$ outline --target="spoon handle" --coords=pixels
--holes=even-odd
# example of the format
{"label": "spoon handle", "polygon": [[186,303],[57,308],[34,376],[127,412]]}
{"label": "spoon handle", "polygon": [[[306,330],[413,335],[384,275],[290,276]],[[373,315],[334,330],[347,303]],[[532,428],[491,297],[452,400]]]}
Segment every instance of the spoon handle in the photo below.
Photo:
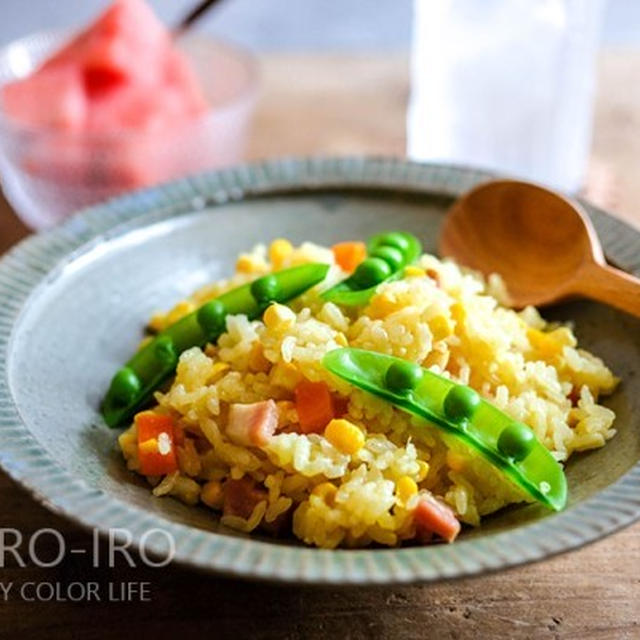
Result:
{"label": "spoon handle", "polygon": [[623,271],[608,265],[593,264],[582,277],[578,286],[579,292],[588,297],[608,304],[640,318],[640,279]]}
{"label": "spoon handle", "polygon": [[174,27],[173,32],[174,36],[180,36],[185,32],[210,9],[219,4],[221,0],[203,0],[198,4],[186,15],[182,19],[179,24]]}

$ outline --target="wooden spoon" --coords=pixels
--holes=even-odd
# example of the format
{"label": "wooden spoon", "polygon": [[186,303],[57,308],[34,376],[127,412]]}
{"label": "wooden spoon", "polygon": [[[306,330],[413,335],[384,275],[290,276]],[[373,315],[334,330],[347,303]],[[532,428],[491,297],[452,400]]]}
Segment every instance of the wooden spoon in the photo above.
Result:
{"label": "wooden spoon", "polygon": [[578,204],[544,188],[526,182],[502,180],[488,182],[473,189],[454,204],[447,214],[441,234],[439,248],[441,255],[451,257],[461,264],[486,274],[499,273],[505,281],[514,306],[545,305],[580,296],[604,302],[636,316],[640,316],[640,279],[608,265],[595,231],[587,215]]}

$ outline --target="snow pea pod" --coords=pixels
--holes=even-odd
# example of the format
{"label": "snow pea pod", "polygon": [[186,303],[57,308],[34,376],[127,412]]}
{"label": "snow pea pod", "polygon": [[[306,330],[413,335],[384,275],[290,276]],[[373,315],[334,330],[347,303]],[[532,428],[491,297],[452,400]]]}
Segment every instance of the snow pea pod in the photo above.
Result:
{"label": "snow pea pod", "polygon": [[546,448],[536,438],[528,426],[513,419],[482,398],[472,388],[461,385],[405,360],[369,351],[350,348],[332,350],[325,357],[323,363],[328,370],[359,388],[378,396],[407,412],[420,417],[454,435],[476,450],[530,496],[553,510],[560,510],[566,505],[567,485],[563,469]]}
{"label": "snow pea pod", "polygon": [[175,370],[181,353],[194,346],[203,346],[208,342],[214,342],[226,329],[226,318],[230,315],[243,314],[252,319],[259,317],[272,302],[284,303],[300,295],[325,278],[329,268],[327,264],[311,263],[264,276],[252,282],[232,290],[205,304],[158,334],[151,342],[136,353],[114,376],[102,405],[102,414],[108,426],[114,427],[124,424],[149,400],[153,393]]}
{"label": "snow pea pod", "polygon": [[410,233],[397,231],[381,233],[370,238],[367,244],[367,251],[368,257],[359,265],[351,276],[324,292],[321,297],[328,301],[347,306],[357,306],[366,304],[380,283],[400,278],[404,271],[404,267],[413,262],[420,256],[422,249],[420,241]]}

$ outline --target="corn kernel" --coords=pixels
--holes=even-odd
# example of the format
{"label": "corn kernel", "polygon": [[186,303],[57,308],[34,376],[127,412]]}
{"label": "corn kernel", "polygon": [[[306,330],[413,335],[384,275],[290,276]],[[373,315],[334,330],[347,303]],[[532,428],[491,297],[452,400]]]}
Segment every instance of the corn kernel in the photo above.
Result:
{"label": "corn kernel", "polygon": [[274,268],[277,269],[281,268],[285,259],[293,253],[293,245],[287,240],[282,238],[278,238],[271,243],[269,250],[269,258]]}
{"label": "corn kernel", "polygon": [[429,326],[432,333],[434,341],[438,341],[446,338],[453,334],[453,324],[447,316],[441,315],[436,315],[429,322]]}
{"label": "corn kernel", "polygon": [[254,257],[250,255],[246,254],[241,254],[238,259],[236,263],[236,270],[241,273],[250,274],[256,273],[264,271],[264,265]]}
{"label": "corn kernel", "polygon": [[450,308],[451,315],[453,320],[460,326],[464,325],[467,315],[466,310],[463,304],[459,302],[455,302]]}
{"label": "corn kernel", "polygon": [[352,455],[356,453],[364,446],[365,438],[364,434],[357,426],[345,419],[332,419],[325,429],[324,436],[332,445],[345,454]]}
{"label": "corn kernel", "polygon": [[554,337],[558,342],[564,346],[577,347],[577,341],[571,330],[567,327],[559,327],[548,334]]}
{"label": "corn kernel", "polygon": [[316,486],[312,491],[312,495],[316,496],[323,500],[326,503],[331,506],[335,503],[335,497],[337,493],[337,488],[332,483],[328,482],[324,482]]}
{"label": "corn kernel", "polygon": [[173,308],[167,315],[165,320],[166,326],[170,326],[190,313],[195,310],[195,306],[191,301],[185,300],[176,304]]}
{"label": "corn kernel", "polygon": [[256,343],[251,350],[248,365],[250,370],[255,373],[267,373],[271,367],[270,361],[265,357],[261,343]]}
{"label": "corn kernel", "polygon": [[396,482],[396,493],[399,500],[402,504],[406,504],[410,498],[418,492],[418,487],[416,482],[409,476],[403,476]]}
{"label": "corn kernel", "polygon": [[449,450],[446,457],[447,465],[454,471],[459,472],[463,470],[466,465],[466,461],[464,457],[458,453],[453,451]]}
{"label": "corn kernel", "polygon": [[210,376],[208,379],[208,383],[212,383],[221,377],[224,373],[230,369],[230,365],[225,362],[216,362],[212,367]]}
{"label": "corn kernel", "polygon": [[200,495],[201,501],[206,505],[212,508],[217,509],[222,507],[224,496],[222,485],[219,481],[214,480],[206,483],[202,488]]}
{"label": "corn kernel", "polygon": [[546,333],[536,329],[531,328],[527,330],[527,336],[532,346],[543,358],[548,359],[552,358],[556,355],[560,354],[564,345],[553,334],[556,332]]}
{"label": "corn kernel", "polygon": [[422,482],[427,476],[429,472],[430,466],[428,463],[422,460],[418,460],[417,463],[419,467],[417,482]]}
{"label": "corn kernel", "polygon": [[368,313],[372,318],[383,318],[399,310],[402,306],[394,297],[390,297],[386,292],[373,297]]}
{"label": "corn kernel", "polygon": [[406,277],[418,277],[426,275],[424,269],[413,265],[408,265],[410,266],[405,267],[405,273],[404,271]]}
{"label": "corn kernel", "polygon": [[296,366],[290,363],[279,362],[272,367],[270,374],[270,381],[272,385],[279,386],[289,391],[293,391],[301,380],[302,376],[296,367]]}
{"label": "corn kernel", "polygon": [[340,332],[336,335],[336,336],[335,340],[337,344],[343,347],[348,347],[348,341],[344,333]]}
{"label": "corn kernel", "polygon": [[263,323],[270,329],[282,328],[284,329],[288,328],[294,324],[296,319],[295,313],[288,307],[282,304],[274,303],[267,308],[263,316]]}
{"label": "corn kernel", "polygon": [[151,438],[139,444],[139,453],[150,454],[157,453],[159,452],[158,441],[156,438]]}
{"label": "corn kernel", "polygon": [[118,438],[119,445],[126,459],[137,458],[138,452],[137,433],[137,429],[133,427],[122,433]]}
{"label": "corn kernel", "polygon": [[155,312],[152,316],[148,324],[149,328],[155,332],[159,332],[163,330],[167,326],[166,319],[167,315],[162,312]]}

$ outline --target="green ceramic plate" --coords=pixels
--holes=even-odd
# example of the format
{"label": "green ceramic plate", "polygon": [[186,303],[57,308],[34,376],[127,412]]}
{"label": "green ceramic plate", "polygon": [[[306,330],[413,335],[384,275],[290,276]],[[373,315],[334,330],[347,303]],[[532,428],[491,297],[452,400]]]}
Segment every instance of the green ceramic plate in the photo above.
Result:
{"label": "green ceramic plate", "polygon": [[[391,550],[323,551],[257,537],[242,536],[219,525],[209,510],[188,508],[171,499],[153,499],[145,485],[128,473],[114,446],[117,433],[104,427],[96,410],[113,372],[131,353],[152,310],[167,307],[202,283],[229,273],[236,253],[279,236],[328,243],[346,238],[362,238],[391,227],[417,233],[427,250],[434,251],[443,213],[457,195],[490,176],[473,170],[382,159],[343,158],[339,159],[286,160],[206,174],[134,194],[85,211],[49,233],[30,238],[6,255],[0,264],[0,464],[47,506],[86,526],[101,529],[127,527],[136,542],[152,527],[169,531],[176,543],[176,560],[203,569],[250,578],[317,583],[385,583],[434,580],[476,574],[541,559],[600,538],[640,517],[640,321],[595,303],[579,302],[556,307],[547,314],[556,319],[573,320],[581,343],[604,358],[622,378],[622,386],[606,403],[618,413],[617,436],[603,449],[573,458],[567,468],[571,499],[566,510],[556,515],[536,506],[516,507],[487,519],[484,527],[464,535],[454,544]],[[609,258],[619,266],[640,275],[640,233],[587,204]],[[155,536],[146,549],[165,551],[166,539]]]}

